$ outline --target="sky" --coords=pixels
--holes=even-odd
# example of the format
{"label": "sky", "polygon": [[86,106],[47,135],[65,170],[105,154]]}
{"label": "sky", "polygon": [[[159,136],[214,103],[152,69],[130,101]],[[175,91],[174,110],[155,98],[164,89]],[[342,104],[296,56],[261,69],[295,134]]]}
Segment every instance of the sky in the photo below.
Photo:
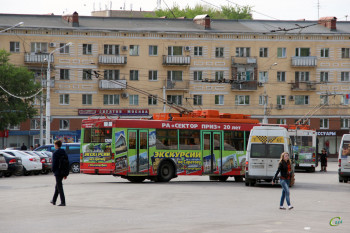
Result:
{"label": "sky", "polygon": [[[161,8],[165,9],[167,4],[170,7],[176,4],[182,8],[188,5],[192,7],[198,4],[211,6],[212,7],[224,5],[234,5],[234,3],[241,5],[249,5],[253,7],[253,19],[260,19],[295,20],[301,19],[312,20],[317,20],[319,15],[320,17],[329,16],[335,16],[340,21],[350,20],[350,8],[349,0],[214,0],[161,0]],[[122,9],[129,10],[139,11],[141,9],[150,11],[156,9],[158,0],[17,0],[13,2],[9,0],[0,0],[0,13],[25,14],[48,14],[52,13],[56,15],[60,15],[70,13],[76,11],[81,15],[91,15],[92,11],[104,10],[107,9],[118,10]]]}

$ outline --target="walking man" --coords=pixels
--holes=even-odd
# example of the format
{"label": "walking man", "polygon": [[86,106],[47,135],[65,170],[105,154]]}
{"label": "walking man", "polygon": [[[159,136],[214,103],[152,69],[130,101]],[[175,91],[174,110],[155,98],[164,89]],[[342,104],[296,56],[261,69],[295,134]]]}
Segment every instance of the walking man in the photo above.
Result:
{"label": "walking man", "polygon": [[63,187],[63,182],[62,184],[63,179],[67,179],[67,176],[62,169],[62,162],[63,158],[61,157],[65,157],[68,159],[67,155],[64,149],[61,149],[62,143],[60,140],[56,141],[55,141],[54,145],[56,150],[53,154],[52,161],[52,170],[54,174],[56,181],[55,192],[53,196],[53,199],[49,202],[54,205],[55,205],[59,194],[60,196],[61,204],[57,205],[60,206],[66,206],[66,204],[64,192]]}

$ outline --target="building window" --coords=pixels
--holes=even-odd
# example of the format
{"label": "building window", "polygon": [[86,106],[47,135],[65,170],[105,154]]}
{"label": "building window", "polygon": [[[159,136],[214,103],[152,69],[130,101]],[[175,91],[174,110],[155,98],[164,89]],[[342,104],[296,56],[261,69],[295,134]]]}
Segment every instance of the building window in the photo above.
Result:
{"label": "building window", "polygon": [[148,96],[148,105],[157,105],[157,96]]}
{"label": "building window", "polygon": [[284,95],[277,95],[277,105],[285,105],[286,103],[286,96]]}
{"label": "building window", "polygon": [[193,105],[198,106],[198,105],[202,105],[202,95],[194,95],[193,98]]}
{"label": "building window", "polygon": [[139,54],[139,45],[130,45],[129,48],[130,48],[129,51],[129,55],[132,56],[138,56]]}
{"label": "building window", "polygon": [[277,81],[280,82],[285,82],[286,80],[286,72],[284,71],[278,71],[277,74]]}
{"label": "building window", "polygon": [[139,103],[139,96],[137,95],[129,95],[129,105],[138,105]]}
{"label": "building window", "polygon": [[92,44],[83,44],[83,54],[86,55],[91,55],[92,53]]}
{"label": "building window", "polygon": [[119,80],[120,72],[119,70],[104,70],[104,79],[107,80]]}
{"label": "building window", "polygon": [[286,119],[277,119],[276,123],[279,124],[286,124],[287,120],[286,122]]}
{"label": "building window", "polygon": [[224,71],[216,71],[215,74],[215,81],[223,80],[224,78]]}
{"label": "building window", "polygon": [[[39,130],[40,128],[40,119],[31,119],[30,125],[30,129],[33,130]],[[46,122],[45,124],[45,119],[43,122],[43,128],[45,128]]]}
{"label": "building window", "polygon": [[215,105],[224,105],[224,95],[215,95]]}
{"label": "building window", "polygon": [[277,57],[280,58],[286,58],[286,48],[277,48]]}
{"label": "building window", "polygon": [[329,58],[329,48],[322,48],[320,52],[320,57],[323,58]]}
{"label": "building window", "polygon": [[344,105],[349,105],[349,101],[350,95],[348,94],[346,95],[341,95],[341,104]]}
{"label": "building window", "polygon": [[235,104],[238,105],[249,105],[250,103],[250,96],[248,95],[236,95],[235,98]]}
{"label": "building window", "polygon": [[85,80],[92,80],[92,70],[90,69],[83,69],[83,75],[82,79]]}
{"label": "building window", "polygon": [[6,128],[9,130],[20,130],[20,125],[18,124],[16,125],[10,125]]}
{"label": "building window", "polygon": [[320,72],[320,82],[328,82],[328,80],[329,72]]}
{"label": "building window", "polygon": [[268,82],[268,72],[266,71],[263,71],[259,72],[259,82],[263,82],[264,83]]}
{"label": "building window", "polygon": [[264,95],[260,95],[259,98],[259,105],[264,105],[265,102],[265,98],[267,103],[265,104],[268,104],[268,100],[267,97],[266,99]]}
{"label": "building window", "polygon": [[31,52],[34,53],[47,53],[48,51],[48,43],[34,42],[32,42],[31,45]]}
{"label": "building window", "polygon": [[260,48],[259,53],[259,57],[268,57],[268,48]]}
{"label": "building window", "polygon": [[154,45],[150,45],[149,48],[149,55],[152,56],[157,56],[158,54],[158,46]]}
{"label": "building window", "polygon": [[70,69],[60,69],[60,80],[69,80],[69,72],[70,74],[69,70]]}
{"label": "building window", "polygon": [[149,81],[157,81],[158,79],[158,74],[157,70],[150,70],[149,73]]}
{"label": "building window", "polygon": [[182,105],[182,95],[167,95],[167,102],[170,103],[178,105]]}
{"label": "building window", "polygon": [[196,81],[202,81],[203,74],[202,71],[194,71],[193,75],[194,73],[193,80]]}
{"label": "building window", "polygon": [[168,55],[171,56],[182,56],[183,54],[183,47],[181,46],[168,46]]}
{"label": "building window", "polygon": [[320,119],[320,129],[328,129],[329,127],[329,119]]}
{"label": "building window", "polygon": [[104,105],[119,105],[120,97],[121,96],[117,94],[114,94],[110,95],[103,95],[103,99]]}
{"label": "building window", "polygon": [[349,129],[349,123],[350,119],[345,118],[341,118],[341,128],[344,129]]}
{"label": "building window", "polygon": [[83,94],[82,97],[82,104],[85,105],[92,105],[92,94]]}
{"label": "building window", "polygon": [[69,105],[69,101],[70,103],[69,98],[69,94],[60,94],[60,105]]}
{"label": "building window", "polygon": [[248,47],[237,47],[236,50],[236,57],[250,57],[250,48]]}
{"label": "building window", "polygon": [[295,71],[295,81],[298,82],[308,82],[309,80],[309,72],[301,72],[297,71],[296,73]]}
{"label": "building window", "polygon": [[328,105],[328,95],[320,95],[320,104],[324,105]]}
{"label": "building window", "polygon": [[[65,46],[67,44],[65,43],[60,43],[60,45],[59,45],[61,49],[60,50],[60,54],[69,54],[70,50],[70,46],[69,45]],[[66,47],[63,47],[64,46]],[[64,48],[61,48],[62,47]]]}
{"label": "building window", "polygon": [[199,46],[195,46],[194,49],[194,56],[202,56],[203,54],[203,47]]}
{"label": "building window", "polygon": [[119,55],[119,45],[113,45],[105,44],[104,47],[104,54],[107,55]]}
{"label": "building window", "polygon": [[10,42],[10,52],[15,53],[19,53],[20,51],[20,42]]}
{"label": "building window", "polygon": [[63,130],[69,130],[70,128],[70,121],[68,120],[60,120],[60,127],[59,125],[60,128],[58,129]]}
{"label": "building window", "polygon": [[295,105],[308,105],[309,103],[309,96],[305,95],[296,95],[295,98]]}
{"label": "building window", "polygon": [[350,58],[350,48],[342,48],[341,54],[342,58]]}
{"label": "building window", "polygon": [[341,72],[341,81],[344,82],[349,82],[350,81],[349,78],[349,74],[350,72]]}
{"label": "building window", "polygon": [[139,80],[139,74],[138,70],[130,70],[130,80],[136,81]]}
{"label": "building window", "polygon": [[215,52],[215,57],[218,58],[223,58],[224,56],[224,48],[222,47],[216,47]]}
{"label": "building window", "polygon": [[167,80],[174,81],[182,81],[182,71],[168,71],[167,74]]}
{"label": "building window", "polygon": [[296,48],[295,51],[295,56],[299,57],[303,57],[310,56],[310,48]]}

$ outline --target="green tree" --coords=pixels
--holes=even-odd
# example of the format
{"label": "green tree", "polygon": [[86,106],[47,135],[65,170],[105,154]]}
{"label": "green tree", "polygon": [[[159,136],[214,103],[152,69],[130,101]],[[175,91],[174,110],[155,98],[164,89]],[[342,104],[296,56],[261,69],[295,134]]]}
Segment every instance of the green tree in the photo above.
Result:
{"label": "green tree", "polygon": [[146,14],[145,17],[162,17],[164,16],[168,18],[176,18],[180,17],[193,18],[198,15],[208,14],[212,19],[252,19],[251,10],[252,12],[252,6],[244,6],[240,7],[238,6],[234,7],[228,6],[221,6],[221,9],[217,9],[206,6],[201,5],[197,5],[193,8],[187,6],[182,9],[179,6],[175,5],[170,9],[161,9],[155,11],[155,16],[150,14]]}
{"label": "green tree", "polygon": [[[10,54],[4,50],[0,50],[0,104],[0,130],[6,129],[10,125],[16,125],[26,120],[31,118],[36,115],[36,111],[32,104],[34,97],[30,98],[25,98],[34,94],[40,90],[40,84],[36,83],[34,79],[34,74],[24,67],[17,67],[9,63]],[[18,98],[11,95],[12,94],[16,96],[25,97],[23,98]]]}

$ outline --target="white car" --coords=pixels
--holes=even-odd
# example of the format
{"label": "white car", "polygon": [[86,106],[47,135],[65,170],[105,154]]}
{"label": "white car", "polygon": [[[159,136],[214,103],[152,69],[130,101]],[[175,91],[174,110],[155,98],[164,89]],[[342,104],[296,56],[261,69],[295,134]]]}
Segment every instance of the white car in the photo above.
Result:
{"label": "white car", "polygon": [[0,156],[0,177],[2,177],[3,173],[4,170],[5,172],[8,168],[8,166],[6,162],[5,158],[1,153]]}
{"label": "white car", "polygon": [[30,175],[33,171],[34,173],[35,174],[40,174],[40,173],[42,169],[42,164],[40,161],[40,157],[36,155],[31,155],[18,150],[7,150],[6,148],[5,152],[9,154],[13,155],[22,159],[23,169],[23,174],[26,175]]}

